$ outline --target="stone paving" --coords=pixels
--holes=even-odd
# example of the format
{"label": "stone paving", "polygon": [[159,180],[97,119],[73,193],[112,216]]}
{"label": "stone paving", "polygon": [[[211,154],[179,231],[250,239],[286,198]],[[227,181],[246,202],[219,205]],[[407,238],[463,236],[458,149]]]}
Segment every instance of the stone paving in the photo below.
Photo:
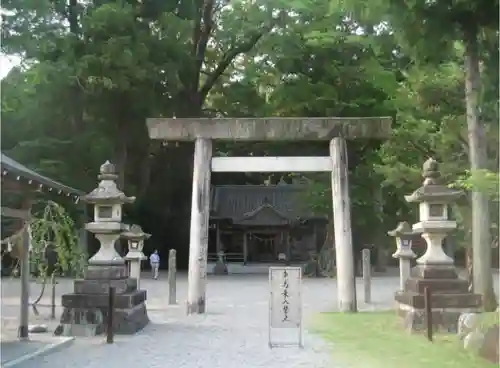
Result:
{"label": "stone paving", "polygon": [[[1,309],[1,331],[0,336],[1,366],[9,367],[16,362],[29,356],[44,353],[48,350],[52,351],[55,348],[61,348],[71,343],[71,339],[52,336],[52,334],[46,333],[30,334],[30,340],[28,343],[19,341],[17,334],[19,323],[20,285],[19,280],[6,278],[2,278],[1,284],[2,288]],[[37,317],[30,306],[29,313],[29,325],[46,325],[50,331],[53,331],[57,325],[57,320],[50,320],[50,308],[42,307],[38,309],[40,313]],[[39,293],[40,284],[32,283],[33,295],[31,300],[34,300]]]}
{"label": "stone paving", "polygon": [[[298,367],[321,368],[344,368],[348,367],[335,359],[335,346],[328,346],[320,338],[305,331],[305,349],[292,347],[268,349],[268,279],[265,275],[217,276],[209,277],[207,292],[207,314],[199,316],[186,316],[183,303],[187,289],[187,277],[181,274],[178,281],[178,306],[168,306],[168,287],[165,273],[156,282],[145,275],[140,286],[148,291],[148,311],[152,322],[143,331],[133,336],[117,336],[113,345],[105,345],[105,337],[79,338],[70,346],[61,351],[20,364],[18,368],[99,368],[122,368],[127,365],[153,368],[166,367],[187,368],[208,367],[212,368],[234,366],[245,368],[291,368]],[[305,327],[317,312],[332,311],[337,308],[335,279],[305,279],[303,286]],[[359,299],[360,310],[389,309],[393,307],[393,294],[398,286],[398,277],[374,277],[372,284],[373,303],[366,305]],[[16,288],[10,285],[1,294],[6,296],[2,303],[19,302],[12,294]],[[72,289],[72,280],[62,280],[58,287],[58,304],[61,294]],[[357,279],[358,297],[362,294],[362,281]],[[41,313],[50,314],[50,308],[40,308]],[[50,299],[48,294],[40,303],[47,304]]]}

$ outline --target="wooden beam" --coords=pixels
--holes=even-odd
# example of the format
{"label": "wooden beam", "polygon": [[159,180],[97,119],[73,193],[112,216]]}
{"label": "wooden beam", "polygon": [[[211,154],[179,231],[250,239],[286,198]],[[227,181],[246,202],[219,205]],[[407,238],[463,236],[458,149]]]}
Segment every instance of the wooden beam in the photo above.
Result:
{"label": "wooden beam", "polygon": [[30,209],[26,210],[22,209],[15,209],[4,207],[0,208],[1,212],[1,216],[12,218],[15,218],[25,220],[29,220],[31,217]]}
{"label": "wooden beam", "polygon": [[267,118],[221,118],[217,119],[207,118],[147,118],[147,127],[151,139],[179,141],[192,141],[198,138],[204,138],[224,140],[259,141],[324,140],[328,141],[335,137],[343,137],[347,139],[360,138],[374,138],[385,139],[389,137],[391,133],[392,117],[357,117],[349,118],[331,117],[317,118],[313,117],[291,118],[265,117]]}
{"label": "wooden beam", "polygon": [[7,177],[2,177],[1,183],[2,185],[2,192],[20,193],[23,192],[33,192],[37,190],[37,188],[35,185],[31,184],[24,180],[17,180],[11,176]]}
{"label": "wooden beam", "polygon": [[248,157],[212,157],[211,168],[213,172],[330,172],[332,169],[332,161],[330,157]]}
{"label": "wooden beam", "polygon": [[243,263],[245,264],[247,263],[248,255],[248,235],[246,231],[244,231],[242,237],[243,235]]}
{"label": "wooden beam", "polygon": [[216,227],[216,252],[218,256],[221,251],[222,251],[221,234],[220,226],[218,224]]}

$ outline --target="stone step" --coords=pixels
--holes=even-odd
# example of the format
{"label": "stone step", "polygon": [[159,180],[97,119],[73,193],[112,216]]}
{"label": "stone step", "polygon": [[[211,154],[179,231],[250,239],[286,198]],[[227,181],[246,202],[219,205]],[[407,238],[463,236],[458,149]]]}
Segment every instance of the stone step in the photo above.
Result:
{"label": "stone step", "polygon": [[406,281],[405,286],[405,291],[414,292],[420,294],[424,293],[426,287],[430,288],[431,293],[450,294],[464,294],[468,293],[468,281],[461,279],[429,279],[411,278]]}
{"label": "stone step", "polygon": [[[469,293],[447,294],[440,294],[436,293],[436,294],[431,295],[431,305],[433,309],[436,308],[450,309],[448,308],[457,309],[478,308],[481,304],[481,295]],[[410,306],[417,309],[424,309],[425,305],[424,300],[424,295],[415,292],[405,291],[398,291],[395,295],[395,299],[398,303]]]}
{"label": "stone step", "polygon": [[436,279],[457,279],[458,277],[457,271],[454,266],[444,265],[417,265],[411,269],[411,278]]}
{"label": "stone step", "polygon": [[128,279],[106,280],[100,280],[78,279],[74,281],[74,294],[108,294],[110,285],[116,287],[116,295],[120,294],[129,293],[133,292],[137,290],[137,279],[127,278]]}
{"label": "stone step", "polygon": [[[103,308],[107,307],[109,298],[108,294],[78,294],[75,293],[69,294],[62,295],[62,306],[69,308]],[[145,302],[147,293],[146,290],[138,290],[130,293],[118,294],[115,297],[115,308],[120,308],[122,309],[135,307],[137,305]]]}
{"label": "stone step", "polygon": [[126,265],[88,265],[84,272],[84,279],[89,280],[111,280],[124,279],[128,277],[128,269]]}

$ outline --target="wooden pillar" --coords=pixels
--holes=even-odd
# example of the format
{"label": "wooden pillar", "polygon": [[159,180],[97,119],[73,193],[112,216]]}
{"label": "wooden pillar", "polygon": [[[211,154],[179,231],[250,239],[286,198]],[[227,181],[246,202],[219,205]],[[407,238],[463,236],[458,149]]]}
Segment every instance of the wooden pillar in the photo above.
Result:
{"label": "wooden pillar", "polygon": [[314,247],[313,247],[315,254],[319,253],[318,250],[319,250],[318,243],[318,227],[316,223],[317,222],[314,222],[313,227],[313,233],[311,239],[312,244],[313,242]]}
{"label": "wooden pillar", "polygon": [[364,291],[364,303],[371,303],[371,253],[370,249],[362,249],[362,272]]}
{"label": "wooden pillar", "polygon": [[83,209],[82,222],[81,226],[82,226],[81,230],[80,239],[80,245],[85,253],[87,259],[89,258],[88,243],[88,232],[85,228],[85,224],[89,221],[88,216],[88,207],[86,203],[83,203]]}
{"label": "wooden pillar", "polygon": [[243,231],[243,263],[246,265],[248,257],[248,238],[246,230],[244,233]]}
{"label": "wooden pillar", "polygon": [[176,250],[174,249],[170,249],[169,253],[168,266],[168,274],[169,296],[169,305],[177,304],[176,303]]}
{"label": "wooden pillar", "polygon": [[216,254],[218,258],[220,252],[222,251],[221,236],[220,231],[220,227],[218,223],[216,225]]}
{"label": "wooden pillar", "polygon": [[285,237],[286,247],[287,262],[291,262],[291,239],[290,232],[288,231],[284,233],[282,231],[282,238]]}
{"label": "wooden pillar", "polygon": [[29,313],[29,297],[30,261],[30,251],[29,253],[30,242],[27,223],[25,223],[26,228],[24,229],[22,237],[23,241],[22,248],[20,254],[21,285],[20,316],[20,321],[18,329],[18,337],[22,340],[28,339]]}
{"label": "wooden pillar", "polygon": [[29,299],[30,293],[29,289],[30,283],[30,242],[29,225],[32,202],[32,198],[30,196],[26,196],[22,203],[21,208],[25,213],[23,224],[24,229],[22,237],[23,240],[22,247],[20,254],[21,288],[20,309],[20,315],[18,331],[18,337],[22,340],[26,340],[30,337],[28,336],[29,320]]}
{"label": "wooden pillar", "polygon": [[337,288],[339,308],[340,312],[356,312],[355,287],[354,262],[353,251],[351,228],[350,207],[350,202],[348,180],[347,151],[347,147],[345,139],[338,137],[331,140],[330,145],[330,153],[332,160],[332,196],[334,225],[337,277]]}
{"label": "wooden pillar", "polygon": [[206,276],[208,241],[209,219],[210,193],[211,161],[212,155],[212,143],[210,139],[202,138],[197,138],[195,142],[193,178],[190,233],[189,264],[188,281],[187,314],[201,313],[205,313],[206,307],[206,300],[205,296],[206,288]]}

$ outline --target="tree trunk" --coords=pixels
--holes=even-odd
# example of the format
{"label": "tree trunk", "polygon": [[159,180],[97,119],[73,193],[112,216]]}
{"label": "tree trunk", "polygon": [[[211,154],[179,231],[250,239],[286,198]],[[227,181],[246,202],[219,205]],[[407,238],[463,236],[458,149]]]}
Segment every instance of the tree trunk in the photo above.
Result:
{"label": "tree trunk", "polygon": [[[116,182],[118,188],[125,193],[126,177],[128,154],[128,148],[126,130],[127,129],[123,128],[120,140],[118,143],[118,148],[115,154],[116,158],[115,165],[117,172],[118,178]],[[120,256],[125,256],[125,252],[127,248],[127,243],[125,239],[121,238],[115,242],[115,247]]]}
{"label": "tree trunk", "polygon": [[473,263],[472,258],[473,260],[472,248],[469,244],[465,249],[465,263],[466,273],[469,284],[469,291],[473,291],[474,290],[473,279]]}
{"label": "tree trunk", "polygon": [[[484,127],[479,118],[480,75],[479,66],[478,33],[477,27],[471,27],[465,30],[465,69],[466,73],[465,90],[470,163],[472,175],[477,170],[487,169],[487,143]],[[472,230],[473,270],[473,284],[474,292],[483,295],[483,308],[487,311],[495,310],[497,304],[494,292],[491,263],[489,203],[487,194],[477,191],[473,188],[471,199],[472,205]]]}
{"label": "tree trunk", "polygon": [[123,128],[120,140],[119,139],[117,150],[115,154],[116,159],[115,165],[117,172],[118,178],[117,185],[120,190],[125,191],[126,177],[127,164],[128,154],[128,147],[126,130],[127,129]]}

